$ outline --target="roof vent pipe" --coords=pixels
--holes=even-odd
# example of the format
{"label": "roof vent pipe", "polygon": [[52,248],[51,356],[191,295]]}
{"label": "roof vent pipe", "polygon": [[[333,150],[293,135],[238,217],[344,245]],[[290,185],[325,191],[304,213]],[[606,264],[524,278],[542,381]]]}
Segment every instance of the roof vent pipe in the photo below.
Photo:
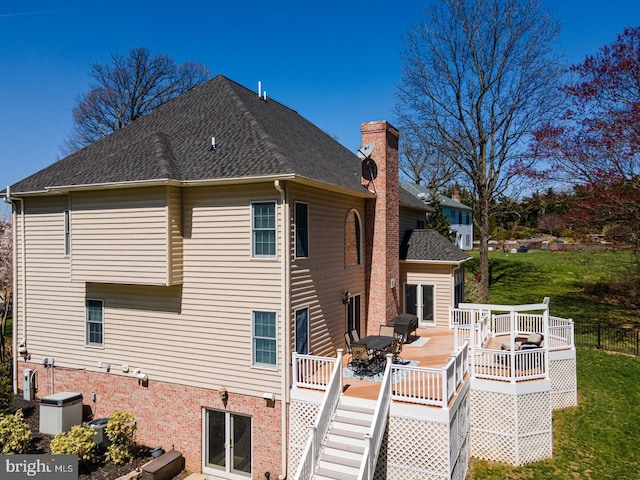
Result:
{"label": "roof vent pipe", "polygon": [[11,204],[12,202],[10,196],[10,187],[11,186],[7,185],[6,190],[6,195],[4,199],[4,200],[7,204]]}
{"label": "roof vent pipe", "polygon": [[261,81],[258,81],[258,97],[260,98],[262,96],[261,85]]}

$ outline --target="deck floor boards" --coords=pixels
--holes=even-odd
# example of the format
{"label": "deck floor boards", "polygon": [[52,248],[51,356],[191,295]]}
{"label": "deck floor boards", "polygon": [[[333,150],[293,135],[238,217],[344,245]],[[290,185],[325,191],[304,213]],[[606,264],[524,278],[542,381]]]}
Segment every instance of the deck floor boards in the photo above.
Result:
{"label": "deck floor boards", "polygon": [[[400,355],[405,360],[414,360],[419,362],[417,366],[429,368],[440,368],[445,366],[449,360],[454,348],[454,331],[450,329],[433,327],[434,328],[418,328],[417,335],[421,338],[426,337],[430,340],[422,346],[413,346],[410,344],[405,344]],[[372,400],[376,400],[378,396],[381,383],[369,380],[362,380],[350,378],[343,378],[343,387],[348,386],[344,392],[345,396],[367,399]],[[343,358],[343,366],[345,368],[350,359],[350,355],[345,354]]]}

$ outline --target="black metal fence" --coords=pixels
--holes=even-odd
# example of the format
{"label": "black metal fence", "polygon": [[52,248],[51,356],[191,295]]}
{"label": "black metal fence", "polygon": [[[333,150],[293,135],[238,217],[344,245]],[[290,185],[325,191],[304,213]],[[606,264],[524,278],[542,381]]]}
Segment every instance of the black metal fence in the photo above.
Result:
{"label": "black metal fence", "polygon": [[576,322],[574,325],[574,338],[576,346],[596,348],[621,353],[640,356],[640,326],[616,326],[600,323],[590,323]]}

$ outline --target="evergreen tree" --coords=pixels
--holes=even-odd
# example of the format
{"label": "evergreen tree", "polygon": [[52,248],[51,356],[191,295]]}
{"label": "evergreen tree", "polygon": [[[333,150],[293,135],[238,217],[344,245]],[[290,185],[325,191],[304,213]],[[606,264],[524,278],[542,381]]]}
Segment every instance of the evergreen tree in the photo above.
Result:
{"label": "evergreen tree", "polygon": [[455,232],[451,230],[449,221],[445,215],[439,201],[438,194],[434,193],[431,200],[430,204],[433,208],[433,211],[427,215],[425,224],[427,229],[431,229],[437,231],[446,238],[455,243]]}

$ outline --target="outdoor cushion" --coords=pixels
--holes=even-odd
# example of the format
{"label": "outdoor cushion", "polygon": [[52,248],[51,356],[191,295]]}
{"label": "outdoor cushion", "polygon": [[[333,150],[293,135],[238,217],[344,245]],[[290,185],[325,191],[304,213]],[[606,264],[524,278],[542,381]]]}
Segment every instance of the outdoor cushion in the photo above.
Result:
{"label": "outdoor cushion", "polygon": [[537,333],[531,333],[528,337],[525,343],[530,344],[534,344],[538,346],[541,344],[543,337],[541,334]]}

